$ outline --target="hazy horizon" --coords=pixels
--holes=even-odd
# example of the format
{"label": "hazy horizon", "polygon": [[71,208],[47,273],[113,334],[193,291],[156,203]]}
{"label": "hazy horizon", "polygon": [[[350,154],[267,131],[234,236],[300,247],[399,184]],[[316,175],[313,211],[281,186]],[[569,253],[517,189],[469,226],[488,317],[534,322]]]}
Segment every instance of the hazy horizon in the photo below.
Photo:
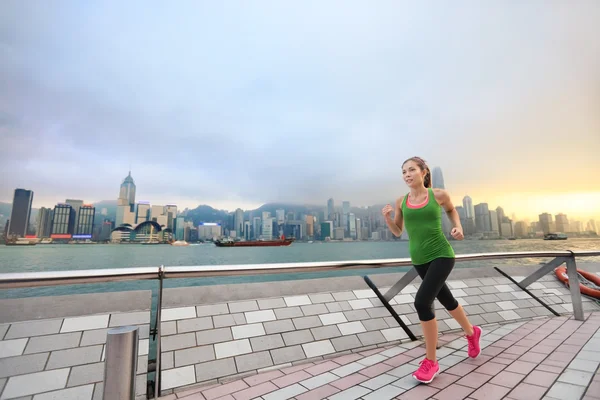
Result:
{"label": "hazy horizon", "polygon": [[117,198],[120,183],[130,168],[138,189],[137,199],[159,204],[176,203],[182,209],[205,203],[219,209],[252,209],[268,202],[326,204],[328,197],[358,205],[371,205],[395,199],[408,191],[401,179],[401,162],[417,154],[444,171],[445,184],[457,206],[465,195],[523,219],[560,211],[575,219],[600,216],[600,156],[600,1],[459,2],[453,3],[383,1],[372,4],[350,1],[283,3],[275,1],[227,3],[112,1],[93,3],[59,0],[50,3],[6,0],[0,18],[0,112],[0,167],[6,172],[0,184],[0,200],[10,202],[15,188],[33,189],[35,208],[74,198],[92,202]]}

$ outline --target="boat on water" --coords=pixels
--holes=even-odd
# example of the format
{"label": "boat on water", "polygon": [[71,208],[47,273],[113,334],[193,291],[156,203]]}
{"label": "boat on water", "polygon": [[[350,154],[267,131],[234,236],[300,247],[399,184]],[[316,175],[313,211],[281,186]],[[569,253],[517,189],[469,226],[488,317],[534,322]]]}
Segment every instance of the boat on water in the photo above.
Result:
{"label": "boat on water", "polygon": [[12,239],[7,239],[5,243],[6,246],[33,246],[38,244],[38,242],[39,241],[26,238],[16,238]]}
{"label": "boat on water", "polygon": [[183,240],[179,240],[170,243],[172,247],[173,246],[180,247],[185,246],[189,246],[189,243],[187,241]]}
{"label": "boat on water", "polygon": [[544,236],[544,240],[567,240],[567,235],[563,233],[549,233]]}
{"label": "boat on water", "polygon": [[235,241],[228,238],[215,240],[214,243],[217,247],[258,247],[262,246],[266,247],[281,246],[289,246],[294,242],[295,238],[286,238],[282,235],[280,239],[268,240],[261,240],[239,241]]}

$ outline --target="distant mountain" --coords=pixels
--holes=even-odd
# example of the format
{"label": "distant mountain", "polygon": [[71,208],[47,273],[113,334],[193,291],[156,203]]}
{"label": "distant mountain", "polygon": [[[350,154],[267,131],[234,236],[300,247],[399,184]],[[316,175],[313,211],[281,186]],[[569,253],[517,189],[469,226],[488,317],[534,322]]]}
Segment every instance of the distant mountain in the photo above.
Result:
{"label": "distant mountain", "polygon": [[194,209],[185,211],[182,213],[187,221],[193,221],[195,226],[202,222],[226,222],[228,218],[229,214],[226,210],[219,210],[215,209],[210,206],[206,205],[200,205]]}

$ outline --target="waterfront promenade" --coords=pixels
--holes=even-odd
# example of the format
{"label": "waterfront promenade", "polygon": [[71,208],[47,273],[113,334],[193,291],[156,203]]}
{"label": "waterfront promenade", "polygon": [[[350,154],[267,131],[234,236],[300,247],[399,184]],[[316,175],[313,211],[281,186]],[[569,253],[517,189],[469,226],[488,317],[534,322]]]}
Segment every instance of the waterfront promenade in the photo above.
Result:
{"label": "waterfront promenade", "polygon": [[[449,285],[470,316],[473,323],[484,325],[486,347],[481,358],[475,361],[465,359],[465,341],[456,334],[458,325],[436,304],[442,338],[440,353],[445,372],[429,387],[415,387],[410,376],[423,352],[419,342],[411,342],[360,276],[237,285],[166,289],[164,293],[161,329],[161,396],[171,399],[194,395],[189,399],[294,398],[422,398],[480,398],[483,390],[489,398],[523,398],[513,388],[519,385],[528,390],[528,400],[536,396],[560,399],[580,398],[592,381],[600,359],[598,332],[600,306],[584,299],[585,322],[570,320],[572,309],[570,293],[551,273],[530,286],[531,292],[552,307],[562,317],[554,317],[551,312],[491,268],[453,270]],[[138,399],[146,398],[150,331],[150,291],[70,296],[58,298],[3,299],[0,304],[0,399],[101,399],[105,348],[107,328],[124,325],[140,325],[137,391]],[[416,335],[420,336],[418,321],[412,305],[419,279],[392,300],[394,308]],[[377,286],[390,287],[402,274],[372,275]],[[532,272],[532,267],[507,267],[506,271],[518,280]],[[577,267],[600,274],[600,265],[580,262]]]}

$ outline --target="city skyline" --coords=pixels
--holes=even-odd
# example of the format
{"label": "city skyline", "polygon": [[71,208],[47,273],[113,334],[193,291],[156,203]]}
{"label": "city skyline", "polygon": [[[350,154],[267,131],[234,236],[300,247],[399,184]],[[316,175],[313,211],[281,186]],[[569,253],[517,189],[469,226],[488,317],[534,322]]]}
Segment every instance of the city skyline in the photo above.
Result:
{"label": "city skyline", "polygon": [[593,172],[600,170],[597,150],[600,146],[600,26],[600,2],[497,2],[465,7],[448,4],[381,2],[371,4],[335,1],[275,4],[250,3],[228,8],[219,3],[182,2],[141,7],[133,3],[106,5],[5,2],[0,18],[0,71],[5,78],[0,83],[0,167],[7,172],[0,183],[0,199],[9,202],[14,187],[35,189],[34,207],[54,204],[65,197],[95,201],[115,198],[114,187],[130,164],[139,187],[144,188],[137,198],[159,204],[176,203],[182,208],[208,204],[220,209],[251,209],[268,202],[321,203],[331,196],[361,205],[390,201],[406,193],[399,163],[415,154],[444,169],[445,185],[457,205],[466,193],[477,202],[484,201],[530,218],[543,212],[599,216],[600,188],[593,183]]}

